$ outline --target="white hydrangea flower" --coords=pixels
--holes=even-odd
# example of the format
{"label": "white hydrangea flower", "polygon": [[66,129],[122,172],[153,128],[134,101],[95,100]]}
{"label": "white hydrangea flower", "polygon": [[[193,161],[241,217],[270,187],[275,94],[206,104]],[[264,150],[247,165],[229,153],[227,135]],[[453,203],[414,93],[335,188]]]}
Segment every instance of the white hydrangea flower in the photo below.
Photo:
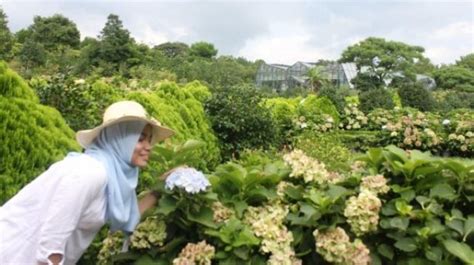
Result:
{"label": "white hydrangea flower", "polygon": [[443,126],[444,124],[445,126],[450,124],[451,123],[449,119],[444,119],[442,122]]}
{"label": "white hydrangea flower", "polygon": [[207,178],[205,177],[203,173],[193,168],[179,168],[171,173],[166,180],[165,187],[170,190],[173,190],[175,187],[184,189],[188,193],[195,194],[204,191],[211,185]]}

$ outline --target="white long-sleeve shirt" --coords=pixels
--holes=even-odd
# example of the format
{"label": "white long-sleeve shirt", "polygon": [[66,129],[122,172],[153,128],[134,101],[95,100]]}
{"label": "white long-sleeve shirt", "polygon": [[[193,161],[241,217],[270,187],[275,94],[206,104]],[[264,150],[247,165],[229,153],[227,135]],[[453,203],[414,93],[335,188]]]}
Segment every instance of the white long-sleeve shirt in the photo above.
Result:
{"label": "white long-sleeve shirt", "polygon": [[46,171],[29,184],[0,208],[0,265],[35,265],[39,262],[48,263],[48,256],[55,253],[64,255],[61,264],[67,265],[76,263],[92,241],[95,235],[105,223],[106,198],[105,193],[107,178],[104,166],[97,160],[85,154],[69,156],[53,165]]}

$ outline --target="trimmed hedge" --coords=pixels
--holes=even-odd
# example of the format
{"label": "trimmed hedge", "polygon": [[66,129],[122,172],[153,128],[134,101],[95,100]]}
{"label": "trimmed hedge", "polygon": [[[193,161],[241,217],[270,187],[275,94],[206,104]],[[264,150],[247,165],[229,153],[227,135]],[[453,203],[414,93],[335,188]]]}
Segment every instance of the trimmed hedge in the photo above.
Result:
{"label": "trimmed hedge", "polygon": [[79,150],[79,146],[74,140],[74,133],[67,125],[59,112],[52,108],[39,104],[39,100],[21,77],[6,67],[4,63],[0,63],[0,81],[1,85],[0,104],[0,151],[0,204],[2,204],[16,193],[51,164],[61,159],[69,151]]}

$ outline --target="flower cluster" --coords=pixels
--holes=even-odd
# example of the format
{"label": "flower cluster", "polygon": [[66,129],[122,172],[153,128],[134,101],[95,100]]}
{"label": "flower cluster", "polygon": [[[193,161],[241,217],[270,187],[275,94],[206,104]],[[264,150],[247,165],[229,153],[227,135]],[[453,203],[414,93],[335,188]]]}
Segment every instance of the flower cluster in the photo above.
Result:
{"label": "flower cluster", "polygon": [[457,125],[455,131],[448,136],[447,143],[451,150],[459,151],[462,153],[474,153],[474,132],[473,134],[474,126],[474,121],[460,121]]}
{"label": "flower cluster", "polygon": [[313,233],[316,243],[316,251],[323,256],[326,261],[338,264],[351,265],[367,265],[371,262],[369,249],[358,239],[351,243],[349,237],[343,229],[339,227],[335,228],[329,229],[323,232],[316,230]]}
{"label": "flower cluster", "polygon": [[387,183],[388,180],[382,175],[378,174],[380,175],[373,175],[362,178],[361,189],[362,191],[366,190],[371,192],[375,194],[383,194],[387,193],[390,189]]}
{"label": "flower cluster", "polygon": [[295,187],[295,185],[290,182],[284,181],[280,181],[277,186],[276,189],[277,196],[277,200],[281,201],[284,200],[285,196],[285,190],[289,187]]}
{"label": "flower cluster", "polygon": [[283,225],[283,221],[288,213],[288,207],[277,203],[258,207],[249,207],[245,213],[244,218],[244,222],[250,226],[256,236],[262,239],[261,250],[264,253],[272,253],[267,263],[268,264],[273,265],[281,264],[294,265],[301,264],[301,261],[295,257],[295,253],[291,246],[293,239],[292,233]]}
{"label": "flower cluster", "polygon": [[397,114],[399,113],[399,109],[395,110],[377,109],[376,109],[372,111],[367,115],[368,121],[367,127],[371,130],[379,130],[385,126],[390,122],[394,122],[397,118]]}
{"label": "flower cluster", "polygon": [[293,120],[293,123],[296,128],[301,130],[310,129],[314,131],[325,132],[329,131],[335,127],[334,125],[334,121],[333,117],[327,114],[322,114],[316,116],[311,119],[307,119],[305,116],[301,116],[296,119]]}
{"label": "flower cluster", "polygon": [[170,190],[172,190],[176,187],[184,189],[188,193],[195,194],[206,190],[210,185],[210,183],[203,173],[193,168],[179,168],[174,171],[167,177],[165,187]]}
{"label": "flower cluster", "polygon": [[215,254],[215,248],[211,245],[207,244],[205,240],[198,243],[188,243],[181,251],[177,258],[173,259],[173,265],[211,265],[211,260]]}
{"label": "flower cluster", "polygon": [[350,104],[349,104],[344,108],[344,112],[341,116],[341,121],[339,125],[340,129],[352,130],[356,130],[361,128],[366,125],[367,125],[368,121],[368,119],[364,113],[358,109],[357,105],[352,103]]}
{"label": "flower cluster", "polygon": [[166,232],[166,225],[164,221],[160,220],[155,216],[153,217],[149,217],[139,224],[133,233],[130,238],[131,242],[131,247],[137,249],[150,249],[154,247],[158,247],[162,246],[167,235]]}
{"label": "flower cluster", "polygon": [[351,164],[351,172],[356,173],[360,173],[364,172],[367,164],[366,162],[357,160]]}
{"label": "flower cluster", "polygon": [[421,112],[417,112],[414,114],[409,114],[401,117],[399,121],[395,123],[389,122],[386,126],[386,132],[388,135],[389,142],[395,144],[403,148],[414,149],[423,149],[423,150],[435,148],[441,144],[441,138],[438,137],[434,131],[429,128],[430,125],[425,114]]}
{"label": "flower cluster", "polygon": [[315,182],[318,184],[323,185],[330,183],[334,184],[343,181],[343,176],[335,172],[330,172],[326,169],[325,164],[305,155],[303,151],[296,149],[295,150],[283,156],[284,161],[292,168],[292,173],[291,171],[290,177],[297,178],[303,178],[306,183]]}
{"label": "flower cluster", "polygon": [[217,223],[225,222],[229,220],[231,217],[235,215],[235,212],[231,209],[223,205],[221,202],[217,201],[212,204],[212,209],[214,213],[213,216],[213,221]]}
{"label": "flower cluster", "polygon": [[102,246],[98,254],[98,259],[97,263],[98,265],[102,265],[111,264],[109,263],[113,260],[110,259],[115,255],[119,254],[121,252],[123,243],[124,235],[121,231],[118,231],[114,233],[109,233],[109,234],[102,242]]}
{"label": "flower cluster", "polygon": [[382,204],[379,198],[373,193],[367,190],[362,190],[358,197],[352,196],[346,203],[346,207],[344,211],[344,216],[347,217],[347,221],[350,225],[352,230],[355,234],[359,236],[367,233],[372,231],[376,231],[379,219],[379,212]]}

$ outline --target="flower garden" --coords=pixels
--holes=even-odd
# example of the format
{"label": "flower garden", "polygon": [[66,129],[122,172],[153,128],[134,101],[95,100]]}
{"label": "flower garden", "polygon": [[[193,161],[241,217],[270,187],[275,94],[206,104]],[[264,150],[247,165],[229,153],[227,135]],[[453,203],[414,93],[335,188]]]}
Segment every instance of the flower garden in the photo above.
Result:
{"label": "flower garden", "polygon": [[[103,78],[77,81],[58,78],[37,77],[27,82],[1,62],[0,67],[0,115],[2,122],[0,156],[0,204],[7,200],[53,162],[59,160],[69,151],[80,149],[73,139],[73,131],[100,123],[102,109],[115,100],[130,99],[140,102],[149,113],[177,132],[175,137],[155,148],[149,167],[140,174],[139,197],[151,190],[158,191],[161,195],[158,205],[142,217],[142,221],[132,235],[128,236],[103,229],[79,264],[358,264],[474,264],[474,110],[458,108],[448,112],[424,112],[398,104],[393,108],[362,112],[358,96],[348,96],[340,103],[316,94],[288,98],[259,96],[254,90],[241,87],[225,91],[212,91],[197,81],[185,84],[163,81],[140,87],[131,86],[129,81],[112,81]],[[191,168],[173,175],[165,181],[158,178],[162,173],[182,164]]]}

